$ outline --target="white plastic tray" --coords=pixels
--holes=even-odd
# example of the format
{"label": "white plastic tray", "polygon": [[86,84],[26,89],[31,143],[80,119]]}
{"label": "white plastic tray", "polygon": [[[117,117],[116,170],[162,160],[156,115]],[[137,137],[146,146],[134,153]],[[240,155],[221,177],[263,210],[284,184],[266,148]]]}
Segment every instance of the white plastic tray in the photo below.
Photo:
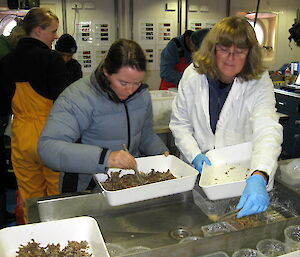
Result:
{"label": "white plastic tray", "polygon": [[88,242],[89,248],[88,252],[92,254],[93,257],[110,257],[97,223],[96,220],[90,217],[75,217],[77,218],[72,218],[54,221],[37,223],[5,228],[0,231],[0,257],[13,257],[17,256],[17,252],[21,244],[25,245],[33,239],[42,246],[47,246],[47,244],[52,243],[56,244],[60,243],[61,248],[65,247],[68,243],[68,241],[78,241],[85,240]]}
{"label": "white plastic tray", "polygon": [[[198,171],[172,154],[167,157],[163,155],[156,156],[137,158],[138,169],[145,173],[150,173],[151,169],[155,169],[155,171],[165,172],[169,169],[172,174],[177,178],[175,179],[169,180],[145,185],[116,191],[108,191],[103,188],[101,182],[104,182],[107,178],[107,174],[96,174],[95,177],[102,188],[105,196],[108,202],[111,206],[116,206],[150,199],[174,194],[192,190],[195,184],[198,173]],[[133,173],[133,170],[124,170],[125,173]],[[109,169],[110,170],[107,172],[118,171],[121,169]]]}
{"label": "white plastic tray", "polygon": [[245,188],[246,182],[246,178],[251,175],[249,170],[251,158],[252,145],[250,142],[241,144],[217,149],[212,150],[207,152],[207,156],[210,160],[212,164],[211,166],[204,164],[202,172],[199,183],[199,185],[203,190],[207,196],[211,200],[215,200],[228,198],[240,196]]}

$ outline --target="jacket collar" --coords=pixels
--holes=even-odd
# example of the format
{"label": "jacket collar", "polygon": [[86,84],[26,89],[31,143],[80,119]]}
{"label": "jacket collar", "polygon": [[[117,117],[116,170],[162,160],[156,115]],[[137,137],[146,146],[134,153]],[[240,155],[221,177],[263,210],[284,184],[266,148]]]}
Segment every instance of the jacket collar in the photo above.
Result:
{"label": "jacket collar", "polygon": [[46,44],[39,40],[31,37],[24,37],[26,38],[21,38],[18,43],[16,47],[16,50],[19,51],[23,51],[23,49],[26,49],[28,52],[28,49],[36,47],[38,47],[47,49],[51,50],[50,49]]}

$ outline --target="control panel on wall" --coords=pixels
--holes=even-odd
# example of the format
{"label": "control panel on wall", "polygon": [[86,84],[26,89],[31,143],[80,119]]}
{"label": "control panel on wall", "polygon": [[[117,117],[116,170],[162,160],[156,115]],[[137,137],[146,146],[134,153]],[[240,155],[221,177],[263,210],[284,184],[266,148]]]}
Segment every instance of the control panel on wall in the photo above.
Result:
{"label": "control panel on wall", "polygon": [[105,56],[112,41],[112,35],[111,26],[109,22],[105,21],[80,21],[76,26],[76,38],[78,45],[78,51],[76,55],[77,60],[79,61],[82,67],[84,73],[90,72],[95,69]]}

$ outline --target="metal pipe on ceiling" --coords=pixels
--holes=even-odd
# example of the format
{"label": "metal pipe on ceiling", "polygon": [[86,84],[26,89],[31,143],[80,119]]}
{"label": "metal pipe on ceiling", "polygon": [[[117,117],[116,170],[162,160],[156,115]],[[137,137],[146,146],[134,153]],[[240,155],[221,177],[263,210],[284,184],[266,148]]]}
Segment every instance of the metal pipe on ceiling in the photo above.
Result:
{"label": "metal pipe on ceiling", "polygon": [[62,19],[63,29],[63,33],[67,33],[67,21],[66,6],[66,0],[62,0],[61,2],[62,6]]}
{"label": "metal pipe on ceiling", "polygon": [[115,38],[118,39],[119,39],[120,28],[119,15],[119,0],[114,0],[114,8],[115,28],[116,28],[115,31]]}
{"label": "metal pipe on ceiling", "polygon": [[[120,21],[121,20],[120,26],[121,28],[120,34],[120,38],[124,38],[124,35],[128,34],[127,33],[126,29],[125,29],[127,22],[126,17],[127,9],[126,11],[127,6],[126,8],[126,4],[125,0],[122,0],[121,14],[120,18],[121,17]],[[126,31],[126,33],[123,32],[122,34],[121,31]]]}
{"label": "metal pipe on ceiling", "polygon": [[254,22],[254,28],[255,26],[257,21],[258,11],[259,13],[260,0],[258,0],[256,8],[256,12]]}
{"label": "metal pipe on ceiling", "polygon": [[227,0],[226,5],[226,15],[228,18],[231,14],[230,15],[231,4],[231,0]]}
{"label": "metal pipe on ceiling", "polygon": [[181,18],[182,14],[182,0],[178,0],[178,13],[177,26],[178,30],[177,28],[177,34],[180,35],[181,35],[181,28],[182,16]]}
{"label": "metal pipe on ceiling", "polygon": [[130,25],[129,23],[130,31],[130,38],[132,41],[134,37],[133,36],[133,32],[134,28],[133,23],[134,17],[133,4],[133,0],[130,0],[129,3],[129,19]]}
{"label": "metal pipe on ceiling", "polygon": [[188,5],[189,3],[188,2],[190,1],[186,0],[185,16],[185,32],[188,28]]}

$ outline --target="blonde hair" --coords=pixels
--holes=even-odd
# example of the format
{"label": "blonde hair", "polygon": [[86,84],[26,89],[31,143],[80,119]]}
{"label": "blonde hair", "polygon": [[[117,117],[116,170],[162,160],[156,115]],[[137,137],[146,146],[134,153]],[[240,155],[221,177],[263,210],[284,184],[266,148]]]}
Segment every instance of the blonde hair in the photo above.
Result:
{"label": "blonde hair", "polygon": [[205,74],[214,79],[219,79],[219,71],[216,65],[216,45],[220,45],[228,47],[234,45],[239,48],[244,49],[249,49],[243,70],[236,76],[245,81],[259,78],[260,75],[265,69],[262,63],[262,58],[261,49],[258,43],[254,30],[248,21],[243,18],[235,16],[224,18],[215,25],[207,35],[201,45],[200,49],[193,54],[193,62],[198,73]]}
{"label": "blonde hair", "polygon": [[49,9],[48,8],[44,8],[36,7],[37,8],[32,8],[25,16],[23,22],[23,27],[27,35],[30,35],[33,29],[37,27],[42,27],[40,28],[44,29],[51,25],[53,20],[59,21],[57,16]]}

